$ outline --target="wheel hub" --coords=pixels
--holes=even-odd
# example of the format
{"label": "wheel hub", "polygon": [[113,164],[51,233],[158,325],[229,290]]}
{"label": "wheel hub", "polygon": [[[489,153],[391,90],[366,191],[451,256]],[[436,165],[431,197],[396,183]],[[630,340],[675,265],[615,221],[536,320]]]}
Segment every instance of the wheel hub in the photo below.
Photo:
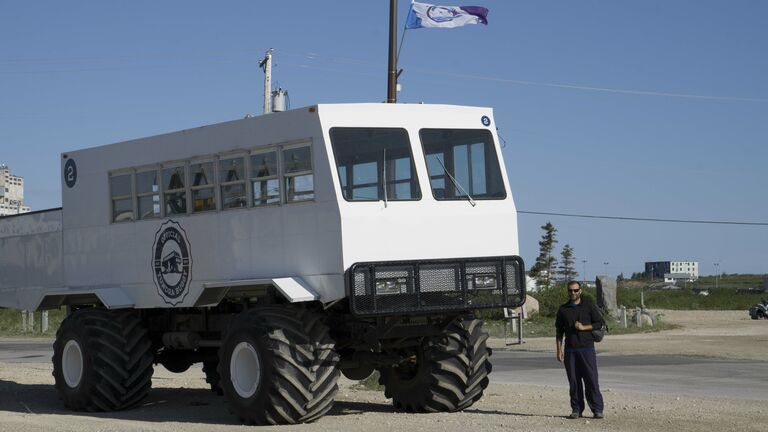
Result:
{"label": "wheel hub", "polygon": [[76,340],[69,340],[65,345],[62,354],[62,371],[65,382],[71,388],[75,388],[79,385],[82,378],[83,368],[83,359],[81,347]]}
{"label": "wheel hub", "polygon": [[230,363],[230,368],[231,380],[234,389],[239,396],[243,398],[250,398],[255,394],[260,384],[261,372],[261,367],[259,355],[253,346],[247,342],[240,342],[233,350]]}

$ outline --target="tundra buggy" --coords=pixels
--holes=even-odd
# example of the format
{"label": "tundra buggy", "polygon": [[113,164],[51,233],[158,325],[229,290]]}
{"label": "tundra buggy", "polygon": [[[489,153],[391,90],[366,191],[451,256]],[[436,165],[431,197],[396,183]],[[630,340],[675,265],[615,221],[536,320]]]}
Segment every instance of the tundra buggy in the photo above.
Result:
{"label": "tundra buggy", "polygon": [[490,108],[437,105],[369,104],[318,105],[61,154],[62,208],[0,218],[0,306],[34,311],[66,307],[68,315],[57,331],[52,362],[55,387],[66,408],[81,411],[111,411],[133,407],[149,394],[154,364],[179,373],[199,362],[212,391],[223,395],[236,415],[247,424],[289,424],[313,421],[332,408],[340,374],[358,381],[379,370],[381,383],[396,409],[411,412],[450,412],[464,410],[482,397],[491,369],[490,350],[476,310],[520,306],[525,300],[524,268],[518,249],[516,212]]}

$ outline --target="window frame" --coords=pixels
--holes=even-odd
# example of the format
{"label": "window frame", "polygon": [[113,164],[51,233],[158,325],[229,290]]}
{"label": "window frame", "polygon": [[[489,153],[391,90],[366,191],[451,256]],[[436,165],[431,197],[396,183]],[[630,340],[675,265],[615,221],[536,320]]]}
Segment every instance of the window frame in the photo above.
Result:
{"label": "window frame", "polygon": [[[475,201],[502,201],[507,199],[509,195],[501,164],[501,156],[499,152],[496,140],[490,130],[473,128],[419,128],[418,135],[427,174],[427,179],[429,187],[433,197],[437,201],[465,201],[470,197]],[[498,171],[503,193],[502,197],[478,197],[469,190],[466,191],[468,195],[459,195],[450,198],[444,197],[441,198],[436,196],[435,189],[432,185],[432,179],[442,178],[446,185],[453,183],[445,171],[447,171],[448,165],[447,158],[443,158],[443,164],[446,167],[441,176],[431,176],[429,168],[429,159],[430,153],[427,152],[422,134],[423,131],[431,131],[433,130],[475,131],[487,133],[490,138],[490,149],[494,152],[496,164]],[[473,176],[472,171],[472,164],[471,149],[467,145],[467,165],[468,169],[467,174],[470,184],[466,185],[459,183],[464,189],[471,189],[472,180]],[[485,166],[486,180],[488,171],[487,152],[485,152],[485,142],[479,142],[484,144],[483,153],[486,158]],[[454,172],[450,175],[456,178],[455,165]],[[452,152],[458,146],[454,146],[451,148]],[[454,160],[453,153],[450,160]]]}
{"label": "window frame", "polygon": [[[282,149],[280,145],[271,145],[260,148],[251,150],[248,154],[248,175],[249,197],[249,208],[261,208],[266,207],[279,206],[285,203],[282,181],[282,159],[281,155]],[[277,180],[278,184],[278,198],[277,202],[271,203],[257,204],[254,196],[253,183],[257,181],[268,181],[271,180]],[[259,177],[253,177],[253,165],[252,157],[267,153],[275,153],[276,173],[272,175]]]}
{"label": "window frame", "polygon": [[[330,148],[333,153],[333,167],[338,180],[341,197],[346,201],[351,203],[364,202],[380,202],[385,200],[378,198],[378,187],[380,186],[386,190],[388,183],[394,187],[398,184],[407,182],[410,185],[415,185],[418,189],[418,196],[406,199],[389,199],[388,196],[386,202],[398,202],[421,201],[424,195],[422,191],[421,183],[417,168],[414,148],[410,132],[406,127],[353,127],[335,126],[328,130]],[[383,171],[379,173],[378,166],[378,160],[370,162],[376,163],[376,183],[365,184],[369,187],[373,186],[377,188],[377,198],[369,199],[354,199],[354,197],[347,197],[345,193],[345,188],[342,183],[342,179],[340,174],[336,150],[333,143],[332,133],[333,129],[383,129],[400,130],[404,132],[410,157],[410,166],[412,179],[404,180],[398,180],[394,179],[388,182],[383,177]],[[350,176],[354,176],[347,170],[345,173],[347,178],[345,180],[351,191],[355,189],[349,185]],[[393,159],[389,161],[394,163],[398,159]]]}
{"label": "window frame", "polygon": [[[163,163],[160,168],[161,196],[161,201],[162,205],[161,210],[161,218],[177,215],[187,215],[191,214],[190,208],[191,198],[188,180],[189,172],[189,165],[188,161],[174,161],[172,162]],[[164,173],[165,169],[183,168],[184,171],[183,176],[185,182],[183,188],[169,189],[165,190]],[[185,202],[185,211],[178,213],[168,213],[166,210],[166,195],[171,194],[179,193],[184,192]]]}
{"label": "window frame", "polygon": [[[136,221],[158,219],[163,218],[164,214],[163,195],[162,173],[162,169],[160,165],[153,165],[140,167],[134,169],[134,192],[136,204]],[[158,204],[160,210],[158,215],[144,218],[141,217],[139,202],[142,197],[152,196],[157,195],[159,200]],[[139,192],[138,187],[138,179],[140,175],[149,172],[155,172],[158,189],[158,192]]]}
{"label": "window frame", "polygon": [[[218,201],[217,186],[218,181],[217,158],[216,156],[206,156],[202,157],[187,159],[187,183],[186,187],[189,192],[188,194],[189,200],[188,214],[197,214],[220,210],[217,201]],[[208,184],[195,186],[193,185],[192,172],[192,167],[195,165],[202,165],[210,162],[212,168],[211,173],[212,179],[209,179]],[[196,211],[194,208],[194,192],[203,190],[206,189],[210,189],[213,193],[213,208],[209,209]]]}
{"label": "window frame", "polygon": [[[218,154],[215,158],[216,180],[215,186],[218,194],[217,207],[219,211],[228,211],[233,210],[246,209],[250,207],[248,182],[249,184],[249,153],[241,151]],[[242,179],[231,181],[221,181],[221,162],[240,158],[242,161],[242,166],[243,174]],[[245,204],[240,207],[225,207],[224,202],[224,193],[223,188],[229,186],[234,186],[242,183],[244,192]]]}
{"label": "window frame", "polygon": [[[255,147],[253,146],[200,156],[108,171],[108,199],[110,224],[162,219],[175,216],[202,214],[231,210],[279,206],[287,204],[316,202],[314,147],[314,141],[311,137],[303,139]],[[283,164],[283,151],[304,147],[309,149],[309,169],[286,174]],[[286,183],[288,178],[312,175],[312,198],[288,201]],[[268,181],[277,180],[279,190],[276,203],[255,205],[252,186],[254,181]],[[251,157],[255,155],[274,152],[276,160],[276,174],[264,177],[251,177]],[[244,161],[244,179],[224,183],[220,178],[221,161],[240,158]],[[246,205],[242,207],[224,208],[222,186],[245,184]],[[159,194],[160,206],[160,215],[139,219],[138,206],[140,198]],[[204,189],[212,189],[215,208],[207,210],[194,211],[193,192]],[[205,185],[193,186],[192,165],[212,163],[212,181]],[[111,177],[130,175],[131,194],[112,197]],[[138,192],[138,174],[156,172],[159,192]],[[131,199],[131,219],[123,221],[114,221],[113,201]],[[166,189],[165,180],[165,170],[182,169],[184,182],[183,188]],[[166,197],[172,194],[183,194],[185,201],[185,212],[169,213],[166,208]]]}
{"label": "window frame", "polygon": [[[281,202],[285,204],[293,204],[307,202],[313,202],[316,200],[315,175],[313,140],[307,140],[298,142],[288,143],[282,145],[278,145],[279,150],[278,159],[278,170],[280,179],[281,195]],[[310,169],[298,172],[286,173],[283,158],[283,151],[297,149],[307,147],[309,150],[309,159]],[[289,178],[302,177],[300,176],[312,175],[312,197],[307,199],[293,200],[289,201],[288,196],[288,191],[287,182]]]}
{"label": "window frame", "polygon": [[[136,188],[135,177],[133,168],[127,168],[108,172],[109,216],[112,224],[120,224],[130,222],[135,222],[137,219],[137,213]],[[125,176],[129,176],[129,183],[131,187],[131,191],[129,195],[121,195],[117,196],[113,195],[112,177],[118,177]],[[131,204],[131,218],[126,220],[119,221],[115,219],[114,206],[115,201],[123,201],[130,198]]]}

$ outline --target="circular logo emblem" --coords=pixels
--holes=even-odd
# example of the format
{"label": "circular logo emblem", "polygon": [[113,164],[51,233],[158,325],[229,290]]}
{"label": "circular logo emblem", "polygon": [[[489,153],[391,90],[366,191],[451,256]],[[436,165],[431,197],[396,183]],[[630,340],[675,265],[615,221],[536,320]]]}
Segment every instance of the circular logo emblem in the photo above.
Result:
{"label": "circular logo emblem", "polygon": [[77,179],[77,167],[74,159],[68,159],[64,167],[64,181],[67,187],[71,188],[75,186]]}
{"label": "circular logo emblem", "polygon": [[482,124],[487,127],[488,126],[490,126],[491,122],[490,118],[487,116],[482,116],[481,119]]}
{"label": "circular logo emblem", "polygon": [[452,21],[459,15],[453,8],[442,6],[430,6],[427,10],[427,16],[432,20],[439,23],[443,23]]}
{"label": "circular logo emblem", "polygon": [[174,306],[182,302],[188,291],[188,287],[191,279],[191,272],[192,262],[189,243],[184,230],[177,222],[170,220],[161,225],[155,236],[152,252],[152,268],[154,280],[159,294],[165,302]]}

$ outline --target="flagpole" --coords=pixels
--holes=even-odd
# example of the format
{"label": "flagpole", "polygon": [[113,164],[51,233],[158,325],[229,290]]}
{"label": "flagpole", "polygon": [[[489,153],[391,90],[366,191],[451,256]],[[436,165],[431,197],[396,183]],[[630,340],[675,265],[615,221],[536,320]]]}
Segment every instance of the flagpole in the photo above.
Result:
{"label": "flagpole", "polygon": [[389,38],[389,50],[388,73],[388,80],[387,103],[396,103],[397,70],[397,0],[390,0]]}

